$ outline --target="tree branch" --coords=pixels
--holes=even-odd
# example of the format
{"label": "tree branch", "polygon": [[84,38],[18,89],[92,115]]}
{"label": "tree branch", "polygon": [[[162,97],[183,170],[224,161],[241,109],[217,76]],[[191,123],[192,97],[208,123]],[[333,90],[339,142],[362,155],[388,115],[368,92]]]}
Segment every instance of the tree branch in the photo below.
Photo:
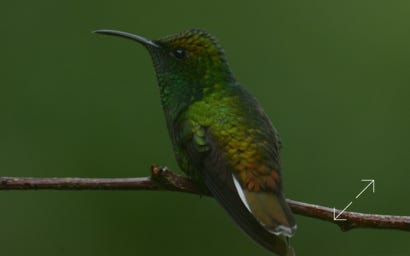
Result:
{"label": "tree branch", "polygon": [[[145,190],[168,191],[175,191],[207,196],[212,196],[209,191],[203,191],[195,182],[188,178],[178,175],[166,168],[161,168],[157,166],[151,166],[151,177],[135,178],[28,178],[6,177],[0,177],[0,190],[80,190]],[[334,221],[334,213],[332,208],[286,199],[289,205],[294,213],[305,216],[315,218],[334,223],[340,227],[343,231],[347,231],[356,228],[396,229],[397,230],[410,231],[410,216],[401,216],[370,214],[344,211],[339,217],[347,221]],[[340,210],[336,210],[336,214],[340,214]]]}

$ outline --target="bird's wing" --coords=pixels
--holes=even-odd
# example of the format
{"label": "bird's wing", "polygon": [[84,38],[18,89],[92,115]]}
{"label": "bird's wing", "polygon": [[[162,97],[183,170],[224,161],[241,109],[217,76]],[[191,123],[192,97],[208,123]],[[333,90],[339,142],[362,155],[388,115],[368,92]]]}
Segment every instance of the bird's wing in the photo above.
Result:
{"label": "bird's wing", "polygon": [[[242,134],[239,138],[241,151],[232,150],[238,145],[228,143],[225,147],[225,152],[235,152],[236,157],[232,155],[227,158],[232,159],[237,159],[239,154],[240,161],[231,161],[230,163],[235,186],[243,202],[265,229],[274,234],[281,234],[289,237],[293,235],[296,230],[295,220],[282,192],[281,170],[279,153],[281,144],[278,134],[268,117],[264,112],[258,102],[250,95],[242,89],[242,106],[252,106],[254,107],[243,108],[241,114],[246,116],[246,121],[237,127],[241,130],[229,135],[228,140],[238,141],[238,134]],[[232,117],[233,120],[240,119],[240,114]],[[240,127],[248,127],[245,129]]]}
{"label": "bird's wing", "polygon": [[216,199],[242,229],[254,240],[266,248],[280,255],[291,255],[292,250],[289,246],[286,239],[276,228],[282,225],[288,225],[287,211],[282,209],[288,207],[281,194],[271,190],[258,192],[247,189],[243,182],[238,180],[236,172],[233,168],[224,154],[220,144],[210,128],[203,127],[191,120],[184,122],[183,128],[179,129],[184,131],[183,136],[185,141],[183,150],[189,161],[198,172],[201,178],[207,187]]}
{"label": "bird's wing", "polygon": [[[236,153],[242,156],[240,162],[231,162],[232,175],[236,189],[247,208],[264,227],[270,232],[276,234],[281,234],[289,237],[293,235],[296,229],[296,225],[291,211],[282,192],[282,186],[280,169],[279,150],[279,146],[277,134],[270,124],[270,120],[266,119],[259,120],[260,125],[256,125],[249,136],[250,140],[244,150]],[[224,151],[230,151],[229,148]]]}

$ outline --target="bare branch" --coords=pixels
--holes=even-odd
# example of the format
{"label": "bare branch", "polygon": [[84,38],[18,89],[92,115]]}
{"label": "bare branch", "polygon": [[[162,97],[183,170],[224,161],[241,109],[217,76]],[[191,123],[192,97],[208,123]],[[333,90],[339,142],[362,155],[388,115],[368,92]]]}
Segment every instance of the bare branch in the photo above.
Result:
{"label": "bare branch", "polygon": [[[98,190],[145,190],[168,191],[175,191],[207,196],[212,196],[209,191],[202,190],[200,186],[190,179],[176,174],[168,169],[152,165],[150,177],[136,178],[28,178],[6,177],[0,177],[0,190]],[[406,231],[410,231],[410,216],[401,216],[370,214],[344,211],[340,217],[347,221],[334,221],[333,208],[326,207],[287,199],[287,201],[294,213],[305,216],[331,222],[338,225],[344,232],[354,228],[364,228],[393,229]],[[336,213],[340,213],[339,209]]]}

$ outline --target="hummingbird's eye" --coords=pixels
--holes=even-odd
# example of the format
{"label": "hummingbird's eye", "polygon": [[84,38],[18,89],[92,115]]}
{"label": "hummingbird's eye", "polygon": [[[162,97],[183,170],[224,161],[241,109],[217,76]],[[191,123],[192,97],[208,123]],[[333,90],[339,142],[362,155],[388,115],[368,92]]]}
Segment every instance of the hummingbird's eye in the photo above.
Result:
{"label": "hummingbird's eye", "polygon": [[180,48],[176,48],[178,49],[174,50],[172,54],[176,59],[181,60],[185,59],[187,57],[187,53],[184,49]]}

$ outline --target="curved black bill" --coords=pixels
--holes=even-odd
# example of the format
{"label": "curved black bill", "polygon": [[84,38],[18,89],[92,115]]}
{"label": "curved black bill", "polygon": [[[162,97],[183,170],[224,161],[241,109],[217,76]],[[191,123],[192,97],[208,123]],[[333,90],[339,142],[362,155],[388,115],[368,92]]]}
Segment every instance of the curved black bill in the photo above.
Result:
{"label": "curved black bill", "polygon": [[151,41],[143,37],[129,33],[121,31],[113,30],[97,30],[92,32],[94,32],[94,33],[110,35],[117,36],[133,40],[134,41],[136,41],[146,46],[159,47],[158,45]]}

